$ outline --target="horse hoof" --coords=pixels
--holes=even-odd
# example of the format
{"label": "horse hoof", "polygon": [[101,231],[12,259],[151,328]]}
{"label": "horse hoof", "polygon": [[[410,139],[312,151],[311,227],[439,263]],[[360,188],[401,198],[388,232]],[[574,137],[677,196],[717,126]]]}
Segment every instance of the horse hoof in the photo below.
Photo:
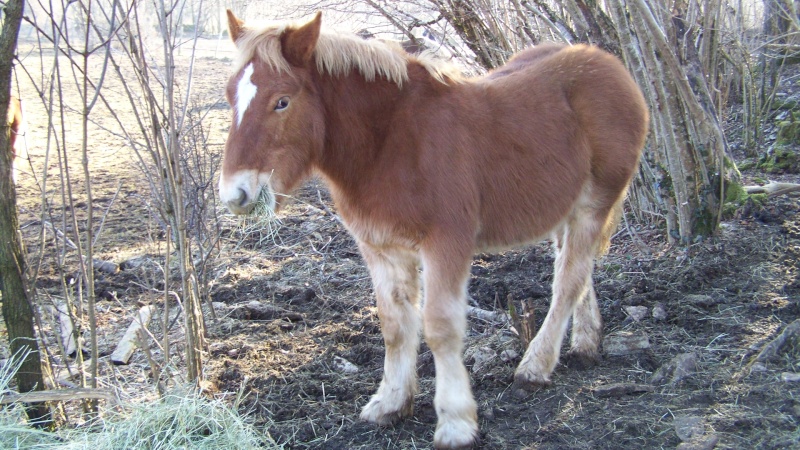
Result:
{"label": "horse hoof", "polygon": [[360,417],[361,420],[383,426],[390,426],[395,424],[404,418],[411,416],[413,413],[413,399],[406,401],[399,409],[390,407],[388,403],[379,399],[373,398],[362,410]]}
{"label": "horse hoof", "polygon": [[562,361],[569,369],[585,370],[596,366],[601,360],[600,352],[595,351],[585,352],[583,351],[571,350],[563,357]]}
{"label": "horse hoof", "polygon": [[512,387],[512,394],[518,398],[523,398],[528,396],[528,394],[536,392],[552,385],[550,379],[540,375],[534,375],[522,373],[515,373],[514,380]]}
{"label": "horse hoof", "polygon": [[434,436],[434,448],[439,449],[469,449],[474,448],[479,445],[480,441],[477,424],[476,422],[467,420],[455,420],[444,424],[440,422]]}

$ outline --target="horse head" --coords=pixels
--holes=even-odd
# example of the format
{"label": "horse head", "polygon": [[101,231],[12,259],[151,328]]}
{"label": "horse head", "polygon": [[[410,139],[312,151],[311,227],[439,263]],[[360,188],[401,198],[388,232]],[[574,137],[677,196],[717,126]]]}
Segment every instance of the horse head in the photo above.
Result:
{"label": "horse head", "polygon": [[279,209],[286,196],[310,173],[313,156],[323,145],[324,136],[323,113],[313,81],[314,62],[312,57],[320,34],[321,13],[304,25],[275,27],[258,30],[250,29],[229,10],[228,15],[229,33],[240,54],[234,75],[227,82],[226,97],[232,109],[232,121],[224,151],[219,191],[221,201],[235,214],[248,214],[257,203],[263,201],[273,210]]}

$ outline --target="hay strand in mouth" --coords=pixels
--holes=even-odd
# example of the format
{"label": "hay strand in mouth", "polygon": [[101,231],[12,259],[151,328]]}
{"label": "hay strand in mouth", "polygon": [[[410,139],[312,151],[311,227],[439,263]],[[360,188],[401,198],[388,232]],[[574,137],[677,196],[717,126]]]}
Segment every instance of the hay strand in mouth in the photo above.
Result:
{"label": "hay strand in mouth", "polygon": [[275,243],[275,238],[282,225],[281,221],[275,213],[275,204],[274,195],[266,188],[262,189],[252,211],[248,214],[244,215],[225,215],[231,220],[230,227],[234,234],[239,238],[235,248],[238,248],[246,242],[252,243],[254,240],[256,246],[260,246],[267,242]]}

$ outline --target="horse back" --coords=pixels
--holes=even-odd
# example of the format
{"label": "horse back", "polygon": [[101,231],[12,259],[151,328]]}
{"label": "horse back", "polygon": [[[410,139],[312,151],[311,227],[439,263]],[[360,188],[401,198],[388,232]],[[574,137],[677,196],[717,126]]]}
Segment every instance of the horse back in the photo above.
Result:
{"label": "horse back", "polygon": [[[397,104],[385,114],[369,116],[370,130],[386,130],[363,146],[371,151],[338,166],[355,167],[344,175],[326,165],[325,175],[342,216],[358,239],[376,245],[394,243],[414,248],[428,238],[443,232],[474,244],[475,251],[504,248],[545,238],[585,202],[607,217],[622,196],[635,170],[645,134],[647,113],[638,88],[617,59],[593,47],[546,45],[521,52],[506,65],[478,79],[448,85],[412,75]],[[337,133],[361,136],[349,127],[334,127]],[[328,152],[353,155],[357,145],[340,145],[349,152]],[[352,111],[334,116],[355,117]],[[593,83],[599,83],[600,90],[591,88]]]}
{"label": "horse back", "polygon": [[481,129],[482,148],[478,149],[481,201],[479,247],[507,246],[544,237],[568,217],[581,202],[598,211],[598,215],[608,215],[623,196],[637,167],[647,128],[647,110],[640,90],[617,58],[595,47],[585,46],[542,45],[520,52],[505,65],[477,82],[475,86],[483,90],[482,104],[490,105],[492,126]]}

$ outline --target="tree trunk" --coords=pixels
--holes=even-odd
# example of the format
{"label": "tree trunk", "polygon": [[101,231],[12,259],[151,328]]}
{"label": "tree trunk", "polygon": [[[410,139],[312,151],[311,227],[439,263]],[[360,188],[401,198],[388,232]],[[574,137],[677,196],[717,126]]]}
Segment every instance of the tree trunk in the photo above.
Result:
{"label": "tree trunk", "polygon": [[[13,159],[10,144],[10,132],[6,119],[10,97],[11,71],[23,9],[23,0],[8,0],[4,7],[4,21],[0,38],[0,119],[0,123],[4,124],[3,131],[0,135],[0,276],[3,299],[2,311],[8,332],[11,354],[25,357],[16,376],[19,393],[44,389],[40,356],[34,328],[33,308],[30,302],[27,283],[25,277],[25,259],[23,253],[21,237],[18,233],[18,220],[16,210],[16,194],[12,174]],[[38,426],[49,426],[51,421],[49,410],[44,403],[31,404],[27,411],[29,419]]]}
{"label": "tree trunk", "polygon": [[454,28],[465,43],[476,56],[480,65],[487,69],[491,69],[502,65],[513,53],[505,39],[507,33],[500,29],[495,22],[491,20],[492,12],[484,10],[482,6],[471,0],[432,0],[433,4],[437,7],[440,13]]}
{"label": "tree trunk", "polygon": [[[643,161],[647,184],[653,195],[652,207],[666,218],[669,241],[680,240],[684,245],[698,236],[709,235],[715,231],[720,220],[721,206],[724,201],[726,183],[738,181],[738,172],[728,155],[727,147],[703,66],[694,47],[693,34],[680,29],[683,19],[680,11],[673,11],[669,17],[656,18],[657,11],[648,0],[616,1],[608,2],[618,30],[628,30],[619,33],[623,56],[637,81],[643,89],[652,113],[651,145]],[[704,13],[710,14],[719,3],[712,0],[703,3]],[[714,42],[705,42],[706,53],[715,47]],[[634,193],[643,187],[634,185]]]}
{"label": "tree trunk", "polygon": [[570,15],[573,19],[576,34],[578,34],[578,41],[596,45],[620,57],[619,39],[618,32],[614,27],[613,23],[609,17],[598,4],[596,0],[565,0],[560,3],[569,11]]}

